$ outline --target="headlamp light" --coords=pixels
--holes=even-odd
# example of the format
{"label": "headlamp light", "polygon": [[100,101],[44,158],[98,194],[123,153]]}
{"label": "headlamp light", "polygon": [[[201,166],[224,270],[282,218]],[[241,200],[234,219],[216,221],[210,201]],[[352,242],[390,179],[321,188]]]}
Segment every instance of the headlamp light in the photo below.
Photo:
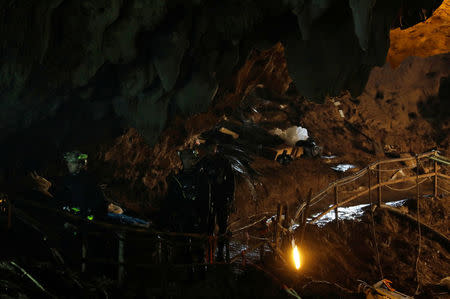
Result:
{"label": "headlamp light", "polygon": [[81,154],[78,156],[78,160],[87,160],[88,156],[87,154]]}

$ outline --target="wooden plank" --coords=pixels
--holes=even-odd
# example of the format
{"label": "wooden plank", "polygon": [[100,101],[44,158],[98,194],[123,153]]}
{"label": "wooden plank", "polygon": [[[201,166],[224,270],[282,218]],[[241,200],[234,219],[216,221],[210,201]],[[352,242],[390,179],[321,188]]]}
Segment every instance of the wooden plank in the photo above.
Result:
{"label": "wooden plank", "polygon": [[97,233],[94,228],[95,226],[106,230],[122,232],[138,233],[144,235],[150,235],[153,237],[157,235],[170,236],[174,237],[179,236],[190,237],[198,239],[203,239],[205,240],[209,237],[205,234],[187,233],[168,232],[158,231],[154,229],[150,228],[142,228],[123,225],[119,225],[113,224],[106,222],[97,220],[89,221],[82,218],[63,211],[55,208],[46,206],[45,204],[41,204],[34,201],[28,200],[19,200],[24,204],[46,210],[65,218],[69,219],[75,223],[80,224],[88,224],[91,228],[88,234],[95,234]]}
{"label": "wooden plank", "polygon": [[339,224],[338,219],[339,221],[338,214],[338,186],[335,186],[334,196],[335,210],[334,208],[335,214],[335,220],[337,227]]}
{"label": "wooden plank", "polygon": [[437,191],[438,183],[438,176],[437,165],[437,161],[434,161],[434,175],[435,173],[434,180],[434,192],[433,194],[435,199],[437,199],[438,189]]}
{"label": "wooden plank", "polygon": [[376,162],[370,165],[373,167],[380,164],[385,164],[389,163],[402,162],[414,160],[432,156],[435,155],[435,152],[433,151],[425,153],[413,157],[403,158],[397,158],[384,160]]}
{"label": "wooden plank", "polygon": [[445,175],[441,173],[438,173],[438,176],[443,178],[448,179],[450,180],[450,176]]}
{"label": "wooden plank", "polygon": [[380,207],[382,203],[382,199],[381,192],[382,194],[381,179],[381,164],[377,165],[377,173],[378,189],[378,207]]}
{"label": "wooden plank", "polygon": [[81,271],[83,274],[86,270],[86,266],[87,250],[87,235],[83,232],[82,231],[82,235],[81,252]]}
{"label": "wooden plank", "polygon": [[279,241],[280,229],[279,225],[281,225],[281,205],[279,202],[277,205],[277,215],[275,225],[275,245],[277,249],[279,246]]}

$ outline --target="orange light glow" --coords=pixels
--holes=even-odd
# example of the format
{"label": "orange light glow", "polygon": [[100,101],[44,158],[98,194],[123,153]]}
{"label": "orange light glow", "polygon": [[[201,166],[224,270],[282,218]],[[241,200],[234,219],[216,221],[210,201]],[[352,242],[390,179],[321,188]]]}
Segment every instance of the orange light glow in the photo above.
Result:
{"label": "orange light glow", "polygon": [[297,270],[299,269],[301,265],[300,254],[297,246],[295,245],[293,249],[293,257],[295,266]]}

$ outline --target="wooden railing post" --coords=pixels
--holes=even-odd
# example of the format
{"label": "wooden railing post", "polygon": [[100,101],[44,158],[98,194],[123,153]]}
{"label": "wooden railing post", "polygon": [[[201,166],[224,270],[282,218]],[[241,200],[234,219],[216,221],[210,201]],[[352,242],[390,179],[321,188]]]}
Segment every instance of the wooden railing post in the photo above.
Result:
{"label": "wooden railing post", "polygon": [[303,239],[305,234],[306,228],[307,217],[309,213],[309,210],[312,197],[312,189],[310,188],[308,195],[305,209],[303,214],[304,214],[302,223],[301,228],[301,232],[299,244],[303,245]]}
{"label": "wooden railing post", "polygon": [[266,243],[262,243],[260,246],[259,250],[260,252],[260,262],[262,263],[264,260],[264,244]]}
{"label": "wooden railing post", "polygon": [[5,200],[7,200],[8,218],[7,223],[7,230],[10,230],[12,226],[12,209],[13,209],[10,198],[9,197]]}
{"label": "wooden railing post", "polygon": [[435,173],[434,180],[434,191],[433,196],[434,194],[434,199],[437,199],[438,193],[437,186],[438,188],[438,174],[437,165],[437,161],[434,161],[434,175]]}
{"label": "wooden railing post", "polygon": [[336,226],[339,227],[339,224],[338,219],[339,221],[338,214],[338,186],[336,183],[334,190],[334,201],[335,207],[334,212],[335,210],[335,216]]}
{"label": "wooden railing post", "polygon": [[372,205],[371,190],[371,168],[369,165],[368,170],[368,195],[370,204]]}
{"label": "wooden railing post", "polygon": [[83,274],[86,270],[87,251],[87,235],[84,229],[85,228],[82,228],[81,237],[81,271]]}
{"label": "wooden railing post", "polygon": [[119,286],[122,286],[123,284],[125,271],[124,266],[125,261],[124,256],[124,236],[125,236],[123,232],[119,232],[118,234],[117,232],[118,242],[118,282]]}
{"label": "wooden railing post", "polygon": [[[416,193],[417,197],[417,204],[419,205],[420,194],[419,183],[419,159],[420,158],[416,157],[416,187],[417,195]],[[419,213],[419,210],[416,212]]]}
{"label": "wooden railing post", "polygon": [[381,180],[381,166],[379,163],[377,166],[377,172],[378,190],[378,207],[381,207],[382,202],[382,198],[381,191],[382,193]]}
{"label": "wooden railing post", "polygon": [[279,225],[281,225],[282,224],[281,219],[281,205],[279,202],[277,205],[277,215],[275,225],[275,246],[278,250],[279,246],[279,241],[280,229]]}
{"label": "wooden railing post", "polygon": [[162,264],[162,244],[161,237],[158,235],[157,234],[158,245],[157,249],[158,253],[157,259],[157,263]]}
{"label": "wooden railing post", "polygon": [[289,227],[290,221],[289,216],[289,212],[288,205],[286,202],[283,207],[284,209],[284,213],[285,217],[283,226],[288,229]]}

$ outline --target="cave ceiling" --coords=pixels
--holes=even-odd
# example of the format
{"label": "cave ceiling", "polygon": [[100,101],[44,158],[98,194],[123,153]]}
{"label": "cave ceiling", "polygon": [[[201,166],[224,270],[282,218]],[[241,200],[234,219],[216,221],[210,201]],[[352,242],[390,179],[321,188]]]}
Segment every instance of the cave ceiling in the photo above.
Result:
{"label": "cave ceiling", "polygon": [[165,127],[178,115],[187,116],[206,111],[212,103],[220,101],[220,89],[235,88],[228,83],[254,49],[265,50],[281,42],[284,48],[288,72],[298,93],[310,100],[320,102],[347,89],[356,96],[362,92],[372,67],[384,65],[389,47],[389,31],[396,26],[412,26],[431,13],[443,1],[341,0],[230,0],[224,1],[190,0],[97,0],[93,1],[65,0],[1,0],[0,8],[0,140],[19,140],[25,131],[31,132],[35,143],[47,143],[49,147],[71,147],[83,142],[98,142],[118,135],[127,127],[134,127],[143,135],[149,144],[154,144]]}

